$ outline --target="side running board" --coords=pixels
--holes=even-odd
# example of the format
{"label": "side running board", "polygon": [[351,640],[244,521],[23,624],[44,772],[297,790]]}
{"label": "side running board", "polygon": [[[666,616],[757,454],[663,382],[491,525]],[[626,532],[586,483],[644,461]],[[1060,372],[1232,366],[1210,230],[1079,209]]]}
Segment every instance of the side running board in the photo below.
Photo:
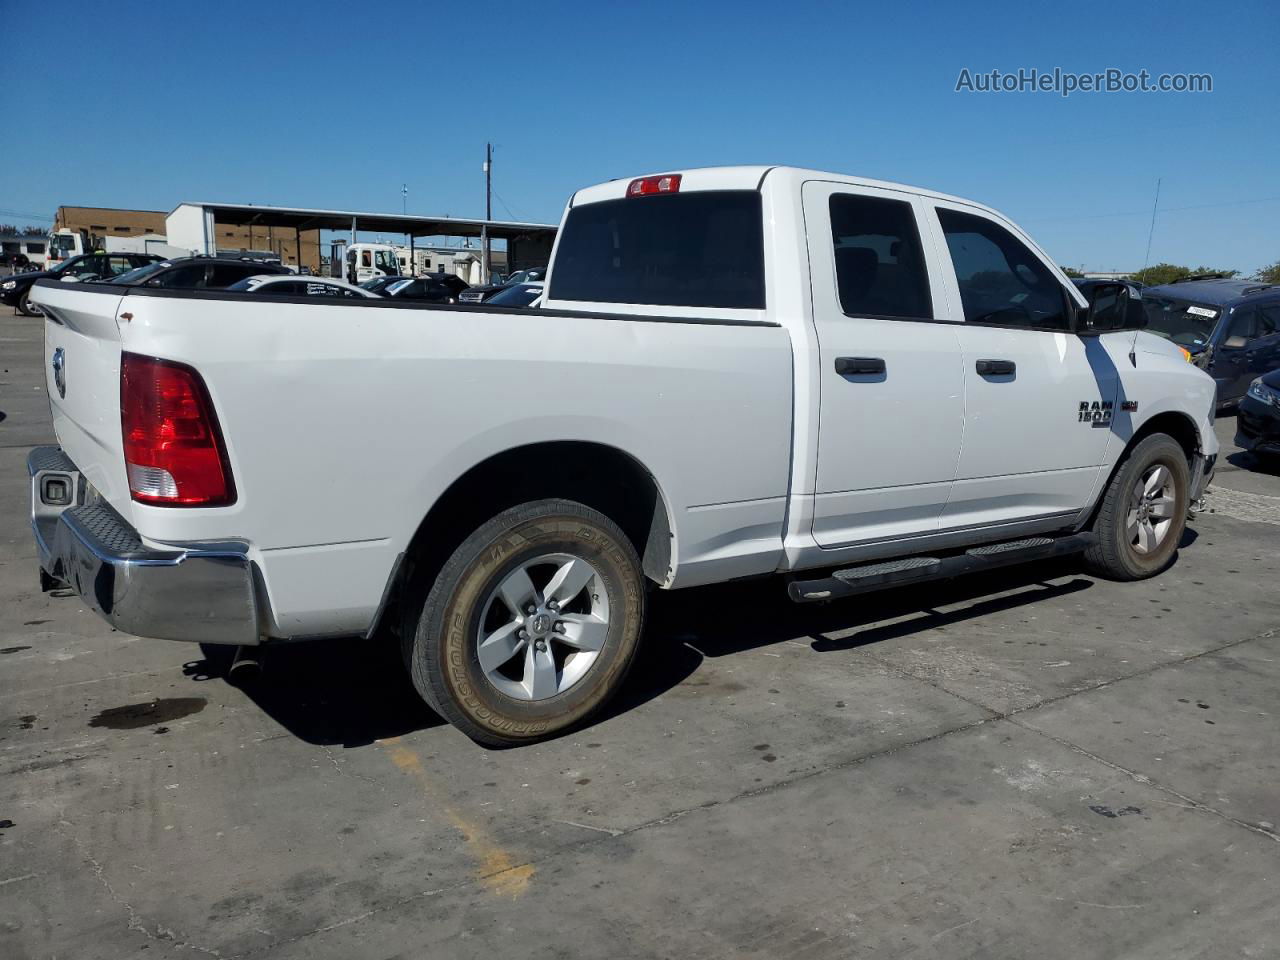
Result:
{"label": "side running board", "polygon": [[950,578],[979,571],[1080,552],[1097,542],[1094,533],[1083,532],[1060,537],[1036,537],[974,547],[961,554],[943,557],[919,556],[857,566],[839,570],[824,578],[792,581],[788,586],[789,598],[798,603],[825,601],[896,586]]}

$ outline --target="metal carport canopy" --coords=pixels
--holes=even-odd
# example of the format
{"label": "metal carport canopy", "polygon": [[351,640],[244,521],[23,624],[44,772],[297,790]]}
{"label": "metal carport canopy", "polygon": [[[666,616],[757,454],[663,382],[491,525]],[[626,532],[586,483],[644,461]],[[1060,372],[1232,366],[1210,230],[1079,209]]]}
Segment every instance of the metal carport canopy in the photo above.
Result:
{"label": "metal carport canopy", "polygon": [[265,226],[291,228],[299,231],[318,229],[350,231],[354,220],[359,231],[407,234],[417,237],[442,236],[480,237],[487,226],[489,239],[510,239],[556,233],[558,226],[550,224],[404,215],[368,212],[280,207],[247,204],[189,203],[185,206],[199,207],[212,214],[216,223],[239,226]]}

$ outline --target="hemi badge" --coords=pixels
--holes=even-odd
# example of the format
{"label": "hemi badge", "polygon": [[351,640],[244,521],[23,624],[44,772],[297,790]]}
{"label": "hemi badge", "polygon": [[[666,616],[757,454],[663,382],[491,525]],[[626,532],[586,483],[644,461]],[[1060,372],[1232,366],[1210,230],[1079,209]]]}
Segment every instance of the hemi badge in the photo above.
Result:
{"label": "hemi badge", "polygon": [[1127,400],[1121,402],[1121,410],[1125,412],[1136,412],[1138,409],[1138,401],[1134,400]]}

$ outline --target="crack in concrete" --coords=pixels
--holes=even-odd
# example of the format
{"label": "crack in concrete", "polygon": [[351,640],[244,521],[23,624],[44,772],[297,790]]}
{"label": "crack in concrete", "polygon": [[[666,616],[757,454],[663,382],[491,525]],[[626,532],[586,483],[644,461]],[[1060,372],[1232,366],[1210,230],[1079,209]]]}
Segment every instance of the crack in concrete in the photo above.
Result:
{"label": "crack in concrete", "polygon": [[84,861],[90,865],[95,877],[106,892],[110,900],[126,911],[128,929],[139,933],[152,942],[165,943],[180,949],[189,949],[214,957],[223,956],[218,950],[204,947],[182,938],[172,930],[156,924],[153,931],[145,925],[132,903],[120,896],[106,876],[104,866],[88,850],[86,844],[75,835],[72,823],[61,816],[57,822],[57,830],[75,846]]}
{"label": "crack in concrete", "polygon": [[340,776],[346,777],[350,777],[364,781],[383,788],[383,784],[375,778],[367,775],[353,772],[349,773],[344,768],[343,764],[333,753],[330,745],[322,745],[322,749],[328,759]]}
{"label": "crack in concrete", "polygon": [[1101,764],[1126,776],[1136,782],[1153,788],[1181,801],[1181,805],[1197,811],[1209,814],[1280,843],[1280,833],[1265,828],[1237,818],[1184,794],[1145,775],[1096,754],[1062,737],[1026,725],[1015,718],[1009,717],[1008,721],[1022,729],[1050,740],[1078,754]]}

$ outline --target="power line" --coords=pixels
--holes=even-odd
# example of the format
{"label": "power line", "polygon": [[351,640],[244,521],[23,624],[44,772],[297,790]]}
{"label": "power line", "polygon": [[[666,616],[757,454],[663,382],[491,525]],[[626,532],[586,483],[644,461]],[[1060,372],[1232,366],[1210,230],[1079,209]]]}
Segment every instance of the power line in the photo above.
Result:
{"label": "power line", "polygon": [[55,218],[27,212],[5,209],[0,209],[0,215],[17,217],[25,219],[36,220],[48,222],[54,222]]}
{"label": "power line", "polygon": [[[1148,210],[1138,210],[1090,215],[1077,215],[1046,217],[1028,217],[1020,218],[1022,222],[1030,223],[1039,222],[1073,221],[1085,221],[1103,219],[1145,216],[1150,215]],[[1188,205],[1162,208],[1161,212],[1168,213],[1263,203],[1280,202],[1280,196],[1273,197],[1254,198],[1206,204]]]}
{"label": "power line", "polygon": [[510,207],[497,191],[493,190],[493,195],[507,212],[508,216],[515,220],[519,220],[523,221],[527,219],[522,215],[518,215],[512,211]]}

